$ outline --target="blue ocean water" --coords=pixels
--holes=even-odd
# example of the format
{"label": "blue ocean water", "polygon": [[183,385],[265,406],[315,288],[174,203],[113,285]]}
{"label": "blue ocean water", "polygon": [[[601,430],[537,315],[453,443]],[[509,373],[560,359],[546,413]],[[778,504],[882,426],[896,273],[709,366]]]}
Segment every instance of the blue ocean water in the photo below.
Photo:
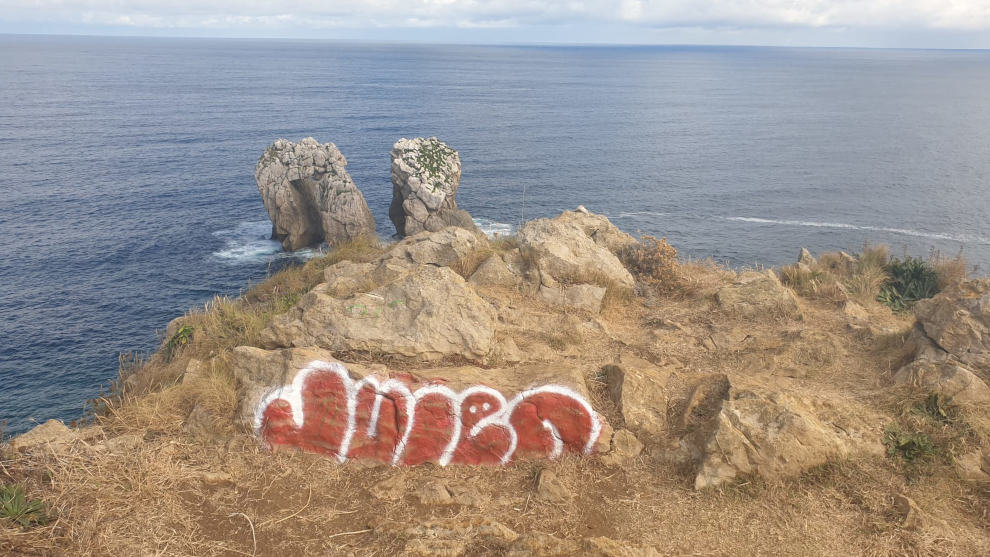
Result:
{"label": "blue ocean water", "polygon": [[333,140],[349,160],[348,170],[366,197],[383,236],[391,235],[388,149],[398,137],[437,135],[459,150],[464,167],[459,203],[489,228],[509,231],[523,219],[546,216],[583,204],[628,230],[665,236],[683,253],[738,265],[791,263],[800,248],[856,250],[867,240],[923,256],[931,246],[953,255],[960,249],[985,272],[990,265],[990,52],[702,47],[584,47],[442,46],[285,41],[0,36],[0,344],[0,414],[11,434],[47,418],[78,418],[85,401],[116,375],[117,353],[154,349],[157,328],[217,293],[235,295],[290,257],[268,239],[269,225],[253,180],[253,165],[274,138]]}

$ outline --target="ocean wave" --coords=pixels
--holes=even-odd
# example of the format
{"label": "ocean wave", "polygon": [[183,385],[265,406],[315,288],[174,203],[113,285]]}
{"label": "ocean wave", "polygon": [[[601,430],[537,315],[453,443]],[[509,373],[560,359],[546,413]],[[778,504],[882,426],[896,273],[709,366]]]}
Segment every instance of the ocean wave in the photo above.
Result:
{"label": "ocean wave", "polygon": [[794,220],[772,219],[753,217],[722,217],[726,220],[732,221],[779,225],[858,230],[877,232],[882,232],[933,239],[954,241],[964,243],[990,244],[990,238],[975,235],[963,234],[934,233],[908,229],[840,223]]}
{"label": "ocean wave", "polygon": [[231,229],[217,231],[212,234],[224,241],[224,247],[211,254],[226,263],[235,265],[265,263],[280,259],[291,258],[307,260],[317,255],[317,251],[308,248],[292,252],[283,252],[280,242],[270,239],[271,223],[267,221],[253,221],[240,223]]}
{"label": "ocean wave", "polygon": [[496,236],[505,236],[514,234],[516,231],[516,226],[511,224],[503,223],[484,218],[473,218],[474,224],[490,238],[494,238]]}

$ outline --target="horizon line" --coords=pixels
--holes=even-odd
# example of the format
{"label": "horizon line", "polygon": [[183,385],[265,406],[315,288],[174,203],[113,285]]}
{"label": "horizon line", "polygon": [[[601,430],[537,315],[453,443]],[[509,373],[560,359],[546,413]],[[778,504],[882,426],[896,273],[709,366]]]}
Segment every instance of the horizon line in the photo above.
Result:
{"label": "horizon line", "polygon": [[30,33],[0,32],[0,37],[60,37],[128,39],[217,40],[246,41],[274,41],[332,43],[441,46],[459,46],[482,47],[490,46],[513,47],[598,47],[632,48],[639,47],[693,47],[716,48],[755,48],[850,50],[938,51],[990,51],[990,47],[985,48],[973,47],[918,47],[803,45],[765,44],[698,43],[685,42],[655,43],[583,42],[471,42],[449,41],[425,41],[413,39],[393,39],[318,38],[306,37],[255,36],[125,34],[99,34],[79,32],[51,33]]}

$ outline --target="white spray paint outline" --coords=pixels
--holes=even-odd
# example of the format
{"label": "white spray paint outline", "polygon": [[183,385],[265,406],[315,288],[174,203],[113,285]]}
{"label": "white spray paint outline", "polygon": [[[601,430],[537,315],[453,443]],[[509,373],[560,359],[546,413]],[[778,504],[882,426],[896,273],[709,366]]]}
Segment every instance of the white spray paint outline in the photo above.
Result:
{"label": "white spray paint outline", "polygon": [[[518,445],[518,434],[509,421],[515,408],[529,397],[542,393],[556,394],[572,399],[586,411],[591,421],[590,433],[582,453],[586,455],[591,452],[601,432],[602,426],[600,418],[587,401],[572,389],[558,385],[546,385],[524,390],[508,401],[498,390],[484,386],[472,386],[459,393],[443,384],[431,383],[411,392],[406,384],[396,379],[389,379],[382,383],[373,374],[356,381],[352,378],[341,363],[315,360],[297,373],[291,384],[277,387],[261,398],[255,412],[254,427],[256,434],[261,436],[265,409],[278,398],[285,401],[291,406],[293,422],[301,429],[305,422],[302,395],[306,379],[314,372],[327,371],[336,375],[344,387],[346,398],[347,424],[336,456],[339,462],[345,463],[356,428],[357,395],[366,385],[375,389],[375,399],[366,433],[371,438],[377,437],[377,428],[382,398],[391,393],[397,393],[405,398],[407,419],[402,436],[392,455],[392,466],[398,464],[404,452],[415,423],[415,408],[418,401],[429,395],[442,395],[450,401],[453,421],[452,435],[437,462],[444,467],[450,463],[462,438],[462,408],[464,400],[475,394],[486,394],[495,399],[501,407],[498,411],[480,420],[469,430],[467,439],[475,438],[486,427],[500,427],[508,433],[510,440],[508,448],[500,460],[503,465],[510,461]],[[564,444],[558,430],[549,419],[542,419],[541,425],[550,434],[553,444],[549,459],[557,459],[562,453]],[[490,408],[487,402],[483,406],[484,411]],[[468,411],[477,410],[473,405]]]}

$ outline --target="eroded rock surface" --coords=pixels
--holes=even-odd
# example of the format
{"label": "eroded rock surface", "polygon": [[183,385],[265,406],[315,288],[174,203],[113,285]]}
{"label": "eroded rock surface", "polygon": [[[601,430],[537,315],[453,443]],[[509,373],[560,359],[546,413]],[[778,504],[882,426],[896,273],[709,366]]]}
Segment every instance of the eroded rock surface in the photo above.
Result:
{"label": "eroded rock surface", "polygon": [[311,137],[294,143],[280,138],[265,150],[255,167],[255,178],[265,207],[273,223],[272,237],[282,242],[283,248],[290,251],[326,242],[333,245],[361,237],[375,237],[375,223],[363,196],[346,171],[346,160],[333,143],[321,144]]}
{"label": "eroded rock surface", "polygon": [[763,272],[750,271],[742,273],[734,283],[717,290],[716,301],[721,308],[748,318],[767,317],[797,318],[800,312],[795,294],[782,284],[773,271],[769,270]]}
{"label": "eroded rock surface", "polygon": [[[597,221],[597,216],[576,212],[565,212],[555,219],[538,219],[528,222],[519,229],[518,235],[519,245],[524,257],[539,270],[542,286],[549,288],[560,288],[561,283],[565,285],[580,284],[594,284],[600,286],[612,286],[630,289],[634,286],[634,279],[609,247],[622,244],[621,232],[617,233]],[[600,227],[593,227],[596,221]]]}
{"label": "eroded rock surface", "polygon": [[859,454],[880,454],[881,445],[875,432],[863,429],[865,425],[843,417],[842,413],[830,411],[829,402],[808,397],[799,399],[778,393],[758,394],[751,391],[734,392],[729,400],[725,402],[718,414],[714,429],[703,448],[703,455],[695,481],[695,489],[701,489],[719,485],[745,475],[758,475],[769,478],[794,476],[809,468],[822,464],[833,458],[845,458]]}
{"label": "eroded rock surface", "polygon": [[367,292],[361,292],[339,299],[323,289],[315,289],[304,296],[294,308],[276,318],[262,334],[263,345],[268,348],[317,346],[331,350],[357,351],[392,354],[421,359],[436,359],[452,355],[478,360],[483,359],[492,348],[495,330],[495,311],[458,275],[447,267],[422,265],[396,271],[405,273],[386,284]]}
{"label": "eroded rock surface", "polygon": [[456,226],[476,231],[476,227],[468,213],[458,208],[455,198],[461,175],[461,164],[458,152],[436,138],[401,139],[395,143],[391,152],[391,178],[393,186],[393,197],[388,216],[395,225],[398,237],[408,236],[424,231],[436,231],[449,226]]}

